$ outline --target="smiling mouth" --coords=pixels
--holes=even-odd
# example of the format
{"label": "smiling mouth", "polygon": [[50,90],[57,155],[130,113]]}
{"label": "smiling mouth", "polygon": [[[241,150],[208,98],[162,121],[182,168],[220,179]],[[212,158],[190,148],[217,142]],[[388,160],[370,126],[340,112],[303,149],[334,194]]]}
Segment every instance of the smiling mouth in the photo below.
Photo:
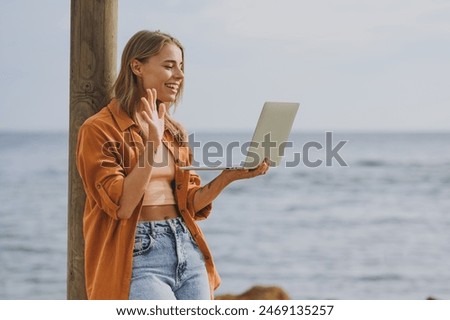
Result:
{"label": "smiling mouth", "polygon": [[178,91],[179,87],[179,85],[177,84],[167,83],[169,84],[165,84],[165,86],[174,91]]}

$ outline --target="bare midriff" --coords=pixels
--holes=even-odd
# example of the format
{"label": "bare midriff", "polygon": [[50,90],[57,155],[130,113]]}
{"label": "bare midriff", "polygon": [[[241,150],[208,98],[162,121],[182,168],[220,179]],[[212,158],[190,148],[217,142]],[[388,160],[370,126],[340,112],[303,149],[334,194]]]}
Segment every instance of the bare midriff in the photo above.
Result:
{"label": "bare midriff", "polygon": [[153,206],[143,206],[140,214],[139,221],[158,221],[172,219],[179,217],[179,213],[176,205],[157,205]]}

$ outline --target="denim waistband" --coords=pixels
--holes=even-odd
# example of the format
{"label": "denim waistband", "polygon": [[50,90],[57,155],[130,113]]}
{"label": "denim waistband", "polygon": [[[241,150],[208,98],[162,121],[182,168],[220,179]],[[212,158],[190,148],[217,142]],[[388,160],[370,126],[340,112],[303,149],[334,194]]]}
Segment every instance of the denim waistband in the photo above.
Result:
{"label": "denim waistband", "polygon": [[176,218],[158,221],[138,221],[137,230],[147,229],[151,234],[157,233],[161,233],[173,231],[174,233],[178,229],[182,229],[182,231],[187,232],[187,228],[181,216]]}

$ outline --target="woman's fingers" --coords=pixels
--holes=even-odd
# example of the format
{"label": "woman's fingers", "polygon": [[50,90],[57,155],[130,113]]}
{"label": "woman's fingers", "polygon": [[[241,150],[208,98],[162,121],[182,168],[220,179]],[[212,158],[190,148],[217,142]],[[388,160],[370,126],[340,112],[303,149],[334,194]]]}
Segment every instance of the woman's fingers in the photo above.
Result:
{"label": "woman's fingers", "polygon": [[[144,107],[141,113],[142,114],[145,121],[149,121],[151,119],[156,120],[157,117],[161,119],[161,115],[163,115],[164,117],[165,111],[165,105],[162,109],[164,109],[161,111],[161,108],[157,108],[157,105],[156,100],[157,94],[156,89],[146,89],[147,95],[147,97],[141,97],[141,101],[142,101]],[[159,111],[156,109],[160,109]]]}
{"label": "woman's fingers", "polygon": [[264,170],[264,172],[268,170],[269,166],[268,159],[266,158],[258,165],[259,166],[252,170],[263,172]]}
{"label": "woman's fingers", "polygon": [[257,168],[250,170],[249,169],[249,173],[253,173],[253,176],[257,176],[263,174],[264,174],[268,171],[269,167],[269,160],[266,158]]}
{"label": "woman's fingers", "polygon": [[156,99],[157,95],[156,89],[146,89],[147,97],[142,97],[141,100],[143,104],[143,108],[140,112],[140,116],[143,120],[143,124],[146,138],[144,139],[155,141],[160,140],[164,134],[166,106],[161,102],[158,108]]}
{"label": "woman's fingers", "polygon": [[150,112],[151,111],[150,106],[146,98],[145,97],[141,97],[141,100],[144,106],[144,112],[148,112],[146,111]]}
{"label": "woman's fingers", "polygon": [[156,100],[157,94],[156,89],[146,89],[147,95],[147,97],[142,97],[141,100],[143,102],[145,111],[149,112],[150,114],[156,110]]}
{"label": "woman's fingers", "polygon": [[146,111],[143,111],[142,114],[142,116],[146,123],[150,123],[152,121],[149,115]]}
{"label": "woman's fingers", "polygon": [[164,103],[160,103],[158,109],[158,114],[160,119],[164,119],[166,111],[166,107]]}

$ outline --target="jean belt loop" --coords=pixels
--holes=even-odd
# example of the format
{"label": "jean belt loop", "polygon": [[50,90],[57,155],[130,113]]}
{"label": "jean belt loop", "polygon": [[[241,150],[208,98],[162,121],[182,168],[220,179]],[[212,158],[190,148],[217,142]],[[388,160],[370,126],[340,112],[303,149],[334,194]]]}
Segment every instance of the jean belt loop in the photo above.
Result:
{"label": "jean belt loop", "polygon": [[155,238],[156,234],[154,233],[156,233],[155,222],[153,221],[151,221],[149,222],[150,226],[150,233],[153,238]]}
{"label": "jean belt loop", "polygon": [[176,235],[176,226],[174,222],[174,220],[170,219],[168,220],[166,220],[166,221],[170,228],[173,234]]}
{"label": "jean belt loop", "polygon": [[187,233],[188,232],[187,227],[185,224],[183,219],[181,218],[177,218],[178,221],[182,228],[184,233]]}

